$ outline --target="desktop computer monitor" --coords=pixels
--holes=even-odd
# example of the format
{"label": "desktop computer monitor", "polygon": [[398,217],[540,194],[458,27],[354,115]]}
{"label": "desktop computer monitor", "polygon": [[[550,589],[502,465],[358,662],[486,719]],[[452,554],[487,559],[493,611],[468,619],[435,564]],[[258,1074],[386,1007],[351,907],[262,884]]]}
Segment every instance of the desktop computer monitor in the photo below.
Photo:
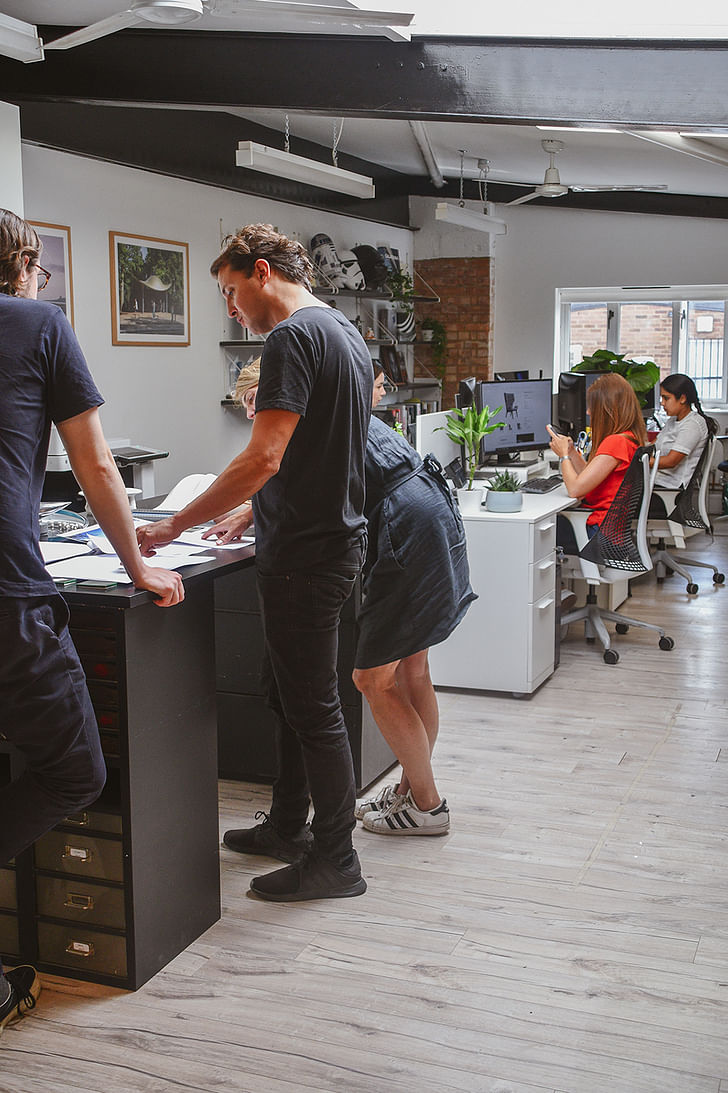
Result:
{"label": "desktop computer monitor", "polygon": [[529,375],[528,370],[507,371],[495,370],[493,376],[493,380],[499,382],[508,382],[529,380]]}
{"label": "desktop computer monitor", "polygon": [[501,462],[507,462],[509,457],[515,454],[543,449],[549,447],[550,437],[545,426],[551,421],[552,403],[551,379],[503,382],[495,381],[480,383],[477,388],[476,407],[480,410],[486,405],[492,410],[502,408],[495,421],[504,423],[504,427],[486,436],[481,443],[481,463],[494,456]]}
{"label": "desktop computer monitor", "polygon": [[[582,373],[568,372],[560,374],[556,404],[556,417],[559,427],[575,439],[579,433],[587,428],[589,421],[587,414],[587,393],[592,384],[608,372],[594,372]],[[645,419],[655,411],[655,387],[645,392],[642,412]]]}
{"label": "desktop computer monitor", "polygon": [[475,402],[477,383],[476,377],[470,377],[459,381],[459,388],[456,397],[456,408],[465,409],[470,406]]}

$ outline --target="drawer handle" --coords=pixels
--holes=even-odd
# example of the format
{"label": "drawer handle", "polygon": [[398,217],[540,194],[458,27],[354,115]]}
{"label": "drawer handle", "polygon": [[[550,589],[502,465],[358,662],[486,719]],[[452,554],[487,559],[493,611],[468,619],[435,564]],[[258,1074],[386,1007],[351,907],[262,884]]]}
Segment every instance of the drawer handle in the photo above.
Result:
{"label": "drawer handle", "polygon": [[86,810],[78,813],[72,814],[66,818],[66,822],[74,824],[78,826],[89,826],[89,814]]}
{"label": "drawer handle", "polygon": [[85,910],[83,911],[93,910],[95,903],[94,898],[89,895],[69,892],[63,906],[67,908]]}
{"label": "drawer handle", "polygon": [[538,568],[542,571],[545,571],[553,567],[555,563],[553,558],[540,564]]}
{"label": "drawer handle", "polygon": [[66,844],[62,855],[62,859],[67,859],[87,863],[93,861],[93,853],[89,848],[81,847],[76,847]]}
{"label": "drawer handle", "polygon": [[555,527],[555,522],[551,520],[550,522],[539,525],[538,532],[544,532],[549,531]]}
{"label": "drawer handle", "polygon": [[549,599],[543,603],[539,605],[539,610],[543,611],[547,609],[554,603],[554,599]]}
{"label": "drawer handle", "polygon": [[85,959],[95,956],[95,949],[93,944],[76,941],[71,941],[66,947],[66,951],[69,955],[78,956]]}

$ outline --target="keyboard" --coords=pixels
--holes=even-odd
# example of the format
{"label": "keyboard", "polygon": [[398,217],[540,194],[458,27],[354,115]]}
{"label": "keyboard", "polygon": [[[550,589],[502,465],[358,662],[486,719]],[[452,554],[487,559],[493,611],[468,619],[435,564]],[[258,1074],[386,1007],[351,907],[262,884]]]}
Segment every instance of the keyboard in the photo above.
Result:
{"label": "keyboard", "polygon": [[177,510],[168,510],[152,509],[148,510],[140,509],[132,509],[132,517],[150,522],[158,521],[177,514]]}
{"label": "keyboard", "polygon": [[521,492],[526,493],[533,493],[537,494],[549,492],[562,484],[563,479],[558,473],[545,478],[532,478],[523,483],[520,487]]}

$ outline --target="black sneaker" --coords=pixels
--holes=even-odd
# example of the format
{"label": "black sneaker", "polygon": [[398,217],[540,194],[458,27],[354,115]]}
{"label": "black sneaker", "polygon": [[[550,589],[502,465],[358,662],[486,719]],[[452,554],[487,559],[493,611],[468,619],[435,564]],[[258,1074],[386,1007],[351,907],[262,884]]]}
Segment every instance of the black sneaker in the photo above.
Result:
{"label": "black sneaker", "polygon": [[4,1003],[0,1004],[0,1034],[5,1026],[25,1015],[27,1011],[35,1008],[36,1000],[41,990],[41,983],[34,967],[27,965],[21,965],[12,970],[5,973],[5,978],[10,987],[10,994]]}
{"label": "black sneaker", "polygon": [[367,885],[361,874],[360,864],[356,851],[352,851],[352,862],[347,866],[342,868],[319,856],[314,850],[309,850],[293,864],[252,880],[250,890],[262,899],[280,902],[352,897],[363,894],[367,890]]}
{"label": "black sneaker", "polygon": [[255,820],[264,817],[263,822],[251,828],[231,830],[224,833],[223,845],[236,852],[270,857],[285,862],[293,862],[304,852],[313,845],[313,836],[307,823],[298,834],[290,838],[285,838],[278,834],[267,813],[261,810],[255,813]]}

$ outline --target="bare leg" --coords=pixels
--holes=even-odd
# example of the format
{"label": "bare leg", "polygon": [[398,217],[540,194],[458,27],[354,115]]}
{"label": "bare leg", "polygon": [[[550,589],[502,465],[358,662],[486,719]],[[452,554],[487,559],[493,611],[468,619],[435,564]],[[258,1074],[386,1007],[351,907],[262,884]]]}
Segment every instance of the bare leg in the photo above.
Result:
{"label": "bare leg", "polygon": [[354,683],[367,699],[380,730],[402,765],[404,775],[399,789],[404,793],[410,787],[416,806],[424,811],[434,809],[440,804],[441,798],[434,781],[430,756],[437,735],[438,719],[436,698],[430,682],[426,649],[404,660],[369,669],[356,669],[353,674]]}

